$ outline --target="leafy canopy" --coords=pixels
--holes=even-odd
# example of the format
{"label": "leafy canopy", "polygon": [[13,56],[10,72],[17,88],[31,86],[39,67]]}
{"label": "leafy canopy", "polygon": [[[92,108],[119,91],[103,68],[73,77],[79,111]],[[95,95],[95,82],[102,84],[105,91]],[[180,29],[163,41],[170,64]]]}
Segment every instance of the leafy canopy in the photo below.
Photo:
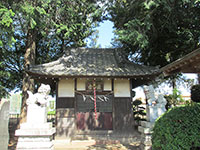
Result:
{"label": "leafy canopy", "polygon": [[[89,0],[91,1],[83,0],[70,1],[68,0],[34,0],[36,1],[19,0],[15,1],[11,0],[2,0],[0,3],[0,68],[0,89],[3,89],[5,93],[10,90],[22,87],[22,83],[24,63],[24,55],[26,51],[27,44],[33,35],[28,34],[30,30],[35,31],[31,33],[36,34],[36,64],[48,62],[56,59],[62,55],[66,47],[75,46],[86,46],[85,39],[93,34],[95,28],[102,19],[103,14],[104,10],[99,4],[103,2],[103,0]],[[0,91],[0,98],[3,96],[2,92]]]}
{"label": "leafy canopy", "polygon": [[152,150],[170,150],[168,149],[177,150],[198,150],[200,147],[200,136],[199,132],[200,120],[200,106],[197,102],[192,104],[180,107],[175,107],[171,109],[165,113],[158,119],[156,121],[153,129],[152,140]]}
{"label": "leafy canopy", "polygon": [[116,41],[120,41],[123,47],[126,47],[134,56],[137,56],[135,60],[143,63],[149,65],[157,65],[164,66],[169,63],[179,58],[193,50],[199,47],[200,23],[199,25],[200,15],[200,0],[134,0],[109,0],[108,9],[110,16],[110,20],[114,22],[116,36]]}

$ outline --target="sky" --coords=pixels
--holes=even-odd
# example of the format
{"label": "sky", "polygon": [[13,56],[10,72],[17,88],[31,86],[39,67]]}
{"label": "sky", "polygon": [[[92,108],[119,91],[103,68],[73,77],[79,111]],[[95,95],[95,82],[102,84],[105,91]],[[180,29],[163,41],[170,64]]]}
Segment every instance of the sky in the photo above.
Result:
{"label": "sky", "polygon": [[112,39],[114,36],[113,29],[114,31],[113,26],[114,26],[112,22],[107,20],[107,21],[102,22],[104,23],[100,23],[100,25],[97,29],[99,30],[99,39],[97,41],[97,45],[100,44],[102,48],[110,47],[112,45],[110,44]]}

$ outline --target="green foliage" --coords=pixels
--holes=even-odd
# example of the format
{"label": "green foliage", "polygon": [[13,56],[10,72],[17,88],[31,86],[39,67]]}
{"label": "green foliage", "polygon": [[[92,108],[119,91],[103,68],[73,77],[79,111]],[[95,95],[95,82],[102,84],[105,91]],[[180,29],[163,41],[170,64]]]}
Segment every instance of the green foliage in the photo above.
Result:
{"label": "green foliage", "polygon": [[13,22],[13,18],[15,14],[12,9],[9,8],[5,3],[1,1],[0,4],[0,98],[8,95],[8,89],[6,88],[10,87],[8,88],[13,87],[7,81],[7,79],[9,79],[11,75],[11,72],[8,71],[8,69],[6,69],[6,63],[4,60],[6,55],[3,54],[8,54],[8,53],[3,47],[7,46],[11,46],[15,41],[13,37],[13,28],[12,24]]}
{"label": "green foliage", "polygon": [[[6,97],[6,96],[10,94],[8,93],[5,86],[7,85],[5,84],[3,78],[4,80],[4,78],[9,76],[9,73],[1,70],[0,73],[0,84],[1,82],[0,87],[0,98],[2,97]],[[1,69],[1,65],[0,67]]]}
{"label": "green foliage", "polygon": [[196,150],[200,148],[200,118],[200,105],[198,104],[191,104],[193,105],[189,105],[182,107],[175,107],[171,109],[165,113],[157,120],[153,129],[152,142],[152,150],[193,150],[197,149]]}
{"label": "green foliage", "polygon": [[167,109],[171,108],[173,106],[177,106],[178,103],[179,105],[179,103],[184,101],[181,95],[181,92],[176,88],[174,88],[173,91],[173,93],[169,95],[166,95],[165,97],[167,101],[166,108],[167,106]]}
{"label": "green foliage", "polygon": [[48,111],[48,113],[46,114],[51,115],[55,115],[56,113],[56,111]]}
{"label": "green foliage", "polygon": [[142,101],[138,99],[134,101],[133,100],[132,106],[133,104],[133,111],[134,119],[136,122],[136,126],[140,125],[139,124],[139,121],[145,120],[144,117],[146,115],[145,110],[145,108],[139,105],[143,104],[142,103]]}
{"label": "green foliage", "polygon": [[197,85],[193,85],[191,89],[191,100],[195,102],[200,102],[200,85],[199,84]]}
{"label": "green foliage", "polygon": [[[110,20],[114,22],[116,36],[116,42],[120,41],[123,47],[124,47],[133,53],[134,61],[138,61],[148,65],[152,65],[154,66],[158,65],[162,67],[170,63],[195,49],[199,47],[199,43],[200,27],[199,23],[200,17],[200,1],[179,0],[175,1],[163,0],[122,0],[124,1],[116,0],[109,0],[108,7],[108,11],[110,15]],[[135,58],[136,53],[138,57]]]}
{"label": "green foliage", "polygon": [[12,24],[13,22],[13,18],[15,14],[12,9],[7,8],[7,6],[3,4],[5,3],[0,2],[0,30],[1,28],[0,33],[0,49],[3,45],[7,45],[11,46],[12,43],[16,41],[14,39],[13,36],[13,28]]}
{"label": "green foliage", "polygon": [[[93,28],[97,26],[99,21],[101,21],[102,17],[103,9],[98,5],[97,4],[98,1],[86,1],[85,0],[69,1],[61,0],[56,2],[59,9],[55,11],[59,12],[57,18],[55,18],[54,23],[54,24],[56,28],[56,34],[61,40],[65,40],[67,42],[65,43],[70,43],[74,46],[83,46],[85,45],[84,40],[85,38],[90,36],[95,31],[91,28]],[[60,3],[64,3],[66,4],[61,7],[60,8]]]}
{"label": "green foliage", "polygon": [[60,0],[56,0],[48,5],[48,15],[47,19],[51,21],[38,36],[37,53],[36,63],[38,64],[48,62],[58,58],[62,55],[67,47],[76,47],[85,46],[85,39],[93,35],[95,31],[94,29],[98,24],[98,22],[102,20],[103,9],[96,3],[99,1],[88,1],[82,0],[72,1]]}
{"label": "green foliage", "polygon": [[0,6],[0,13],[1,19],[0,24],[5,27],[10,27],[10,25],[11,25],[13,21],[12,18],[15,14],[12,10],[10,10],[1,5]]}
{"label": "green foliage", "polygon": [[[81,0],[72,1],[60,0],[39,0],[29,1],[25,0],[15,1],[2,0],[0,3],[0,71],[0,97],[1,97],[11,90],[22,87],[22,83],[24,62],[24,57],[25,51],[28,46],[27,43],[35,42],[36,46],[36,64],[45,63],[56,59],[61,56],[64,52],[66,47],[72,47],[85,46],[84,42],[86,38],[90,36],[94,31],[94,27],[98,26],[98,22],[102,21],[102,16],[104,8],[99,6],[98,3],[104,0],[95,0],[91,1]],[[34,33],[36,38],[35,40],[30,33]],[[28,32],[33,31],[35,32]]]}

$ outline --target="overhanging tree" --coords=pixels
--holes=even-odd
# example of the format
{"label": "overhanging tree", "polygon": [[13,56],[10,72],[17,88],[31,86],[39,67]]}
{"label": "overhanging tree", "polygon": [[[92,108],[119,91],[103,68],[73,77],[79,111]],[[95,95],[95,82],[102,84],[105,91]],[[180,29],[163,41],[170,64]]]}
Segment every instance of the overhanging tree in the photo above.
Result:
{"label": "overhanging tree", "polygon": [[[13,41],[13,48],[9,47],[6,47],[6,50],[12,50],[12,54],[16,61],[21,63],[17,63],[10,61],[12,59],[8,59],[7,64],[9,64],[5,68],[9,70],[10,66],[9,65],[13,65],[19,68],[18,76],[22,74],[21,68],[27,69],[31,65],[43,63],[53,60],[57,58],[63,54],[65,47],[74,46],[85,46],[84,40],[93,33],[93,27],[95,27],[102,18],[103,8],[98,5],[99,1],[93,0],[94,1],[79,0],[75,1],[61,0],[52,0],[42,1],[44,0],[28,1],[23,0],[15,1],[9,1],[5,0],[5,3],[15,12],[14,21],[12,25],[15,30],[14,30],[16,42]],[[22,118],[25,118],[26,114],[26,108],[27,90],[34,91],[34,81],[24,71],[23,88],[23,95],[22,114]],[[10,75],[9,79],[12,77],[16,77],[18,73],[12,74],[8,71]],[[17,52],[20,52],[20,57],[14,57],[17,56]],[[10,58],[11,55],[5,55],[5,58]],[[18,84],[14,83],[12,89]],[[12,81],[8,80],[7,79],[8,83],[12,83]],[[21,56],[21,51],[24,55]],[[25,63],[21,64],[22,60]]]}
{"label": "overhanging tree", "polygon": [[200,0],[138,0],[110,0],[109,3],[108,9],[110,16],[110,20],[114,22],[116,30],[115,32],[117,36],[116,40],[121,42],[123,46],[127,48],[135,57],[137,54],[137,61],[141,62],[148,65],[157,65],[164,66],[172,62],[193,50],[199,47],[200,23],[199,25],[200,15]]}
{"label": "overhanging tree", "polygon": [[[162,67],[174,61],[190,52],[195,49],[199,47],[200,23],[199,25],[200,15],[200,1],[198,0],[133,0],[109,0],[108,5],[108,11],[110,15],[110,20],[114,22],[116,37],[114,43],[122,43],[117,45],[123,46],[132,55],[132,60],[138,62],[142,63],[146,65],[158,66]],[[174,89],[176,86],[176,80],[180,75],[171,77],[172,84],[171,85]]]}
{"label": "overhanging tree", "polygon": [[4,57],[7,56],[9,52],[7,50],[6,52],[6,47],[11,46],[13,42],[15,42],[13,35],[14,32],[12,24],[13,22],[13,18],[15,14],[12,9],[10,9],[8,4],[3,1],[1,1],[0,4],[0,98],[4,96],[8,95],[8,89],[10,89],[14,88],[13,84],[11,84],[8,82],[7,82],[10,77],[12,73],[9,69],[6,68],[8,60]]}

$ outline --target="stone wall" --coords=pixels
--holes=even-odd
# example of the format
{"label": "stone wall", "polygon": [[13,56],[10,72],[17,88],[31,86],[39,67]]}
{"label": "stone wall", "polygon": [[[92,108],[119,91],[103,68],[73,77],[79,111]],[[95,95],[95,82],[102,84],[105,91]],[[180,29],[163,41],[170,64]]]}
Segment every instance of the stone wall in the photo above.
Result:
{"label": "stone wall", "polygon": [[7,150],[8,148],[9,135],[8,131],[9,115],[9,111],[10,103],[11,102],[7,101],[2,100],[0,103],[0,149],[3,150]]}

